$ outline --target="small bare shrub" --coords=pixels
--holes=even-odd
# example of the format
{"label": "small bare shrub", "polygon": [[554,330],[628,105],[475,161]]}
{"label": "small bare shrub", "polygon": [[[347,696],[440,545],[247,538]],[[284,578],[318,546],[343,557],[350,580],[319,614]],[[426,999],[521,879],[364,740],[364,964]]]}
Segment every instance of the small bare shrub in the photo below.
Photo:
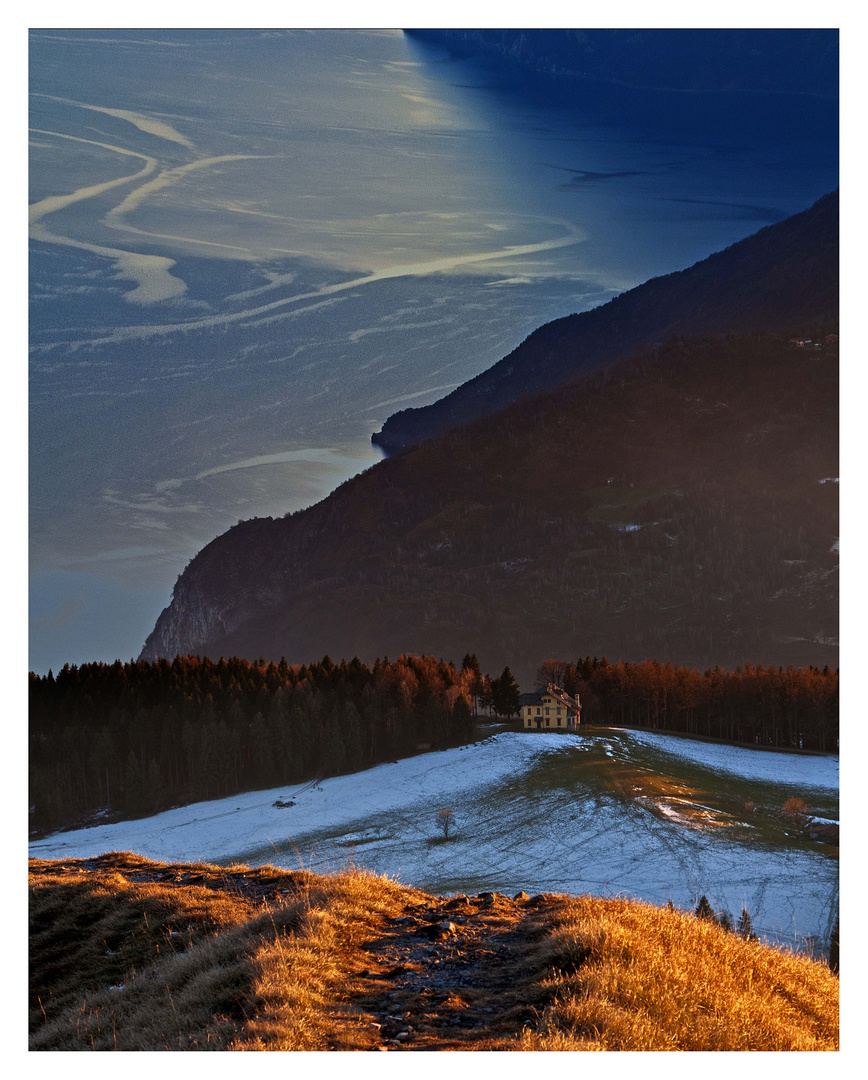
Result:
{"label": "small bare shrub", "polygon": [[436,821],[438,828],[443,832],[444,840],[448,841],[450,830],[456,826],[456,820],[454,812],[451,808],[446,807],[438,809],[436,817]]}
{"label": "small bare shrub", "polygon": [[790,798],[783,804],[782,811],[792,824],[800,829],[806,826],[808,818],[808,806],[803,798],[795,796]]}

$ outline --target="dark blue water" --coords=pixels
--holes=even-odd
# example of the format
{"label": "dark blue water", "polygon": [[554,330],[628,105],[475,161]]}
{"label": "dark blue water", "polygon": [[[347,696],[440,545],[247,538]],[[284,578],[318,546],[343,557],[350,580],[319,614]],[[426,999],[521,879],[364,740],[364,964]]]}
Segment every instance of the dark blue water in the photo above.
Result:
{"label": "dark blue water", "polygon": [[243,517],[281,514],[311,504],[378,457],[368,441],[391,411],[430,402],[490,365],[546,320],[593,306],[655,274],[676,270],[808,205],[837,184],[837,103],[799,95],[652,92],[618,85],[524,77],[516,70],[413,43],[397,32],[35,31],[31,40],[32,211],[31,304],[32,667],[136,655],[183,566],[202,545]]}

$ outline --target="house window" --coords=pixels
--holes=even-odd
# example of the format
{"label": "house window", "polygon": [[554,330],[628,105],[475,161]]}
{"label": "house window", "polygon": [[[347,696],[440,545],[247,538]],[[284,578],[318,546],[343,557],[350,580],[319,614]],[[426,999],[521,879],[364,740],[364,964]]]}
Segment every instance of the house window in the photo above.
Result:
{"label": "house window", "polygon": [[538,716],[541,715],[541,708],[539,707],[537,707],[537,714]]}
{"label": "house window", "polygon": [[547,706],[545,710],[545,715],[548,716],[549,716],[550,712],[550,710]]}
{"label": "house window", "polygon": [[547,728],[551,723],[550,718],[547,717],[546,720],[546,724]]}

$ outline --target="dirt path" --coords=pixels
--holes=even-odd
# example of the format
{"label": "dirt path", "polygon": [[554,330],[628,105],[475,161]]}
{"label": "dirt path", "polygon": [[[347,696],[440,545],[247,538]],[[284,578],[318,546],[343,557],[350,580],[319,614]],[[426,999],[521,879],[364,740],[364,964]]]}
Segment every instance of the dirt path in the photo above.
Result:
{"label": "dirt path", "polygon": [[557,907],[557,898],[543,895],[531,898],[522,892],[515,898],[484,892],[474,897],[456,897],[407,907],[404,914],[391,919],[381,935],[364,944],[370,965],[360,973],[364,986],[351,1002],[371,1028],[371,1050],[490,1050],[507,1048],[534,1014],[527,1004],[529,975],[527,955],[546,930],[548,911]]}
{"label": "dirt path", "polygon": [[[506,896],[488,891],[472,897],[431,897],[411,890],[403,907],[394,907],[347,956],[341,989],[329,1011],[329,1048],[339,1050],[480,1050],[515,1049],[525,1024],[533,1024],[537,994],[531,984],[540,976],[540,965],[529,956],[556,920],[563,899],[551,894]],[[129,883],[183,889],[204,888],[252,901],[255,910],[266,911],[292,901],[304,889],[293,874],[269,868],[238,870],[184,864],[162,865],[126,855],[111,855],[62,863],[31,863],[31,876],[73,881],[119,871]]]}

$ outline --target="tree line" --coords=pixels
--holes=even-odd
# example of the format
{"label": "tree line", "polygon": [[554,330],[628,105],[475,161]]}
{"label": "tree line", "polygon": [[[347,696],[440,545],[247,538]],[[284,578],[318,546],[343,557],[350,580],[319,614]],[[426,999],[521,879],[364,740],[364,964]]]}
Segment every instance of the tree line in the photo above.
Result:
{"label": "tree line", "polygon": [[703,671],[653,660],[634,663],[586,657],[575,662],[547,660],[537,672],[540,685],[552,681],[571,694],[581,696],[581,724],[606,724],[663,729],[768,747],[824,751],[838,750],[838,672],[829,668],[745,664],[729,672],[718,667]]}
{"label": "tree line", "polygon": [[[30,827],[41,832],[91,819],[96,811],[127,816],[150,813],[185,803],[356,771],[403,756],[472,741],[479,711],[508,718],[518,713],[519,687],[508,666],[496,679],[482,673],[477,656],[468,653],[460,666],[428,656],[378,660],[369,668],[357,658],[336,664],[328,657],[308,665],[186,656],[167,660],[66,665],[57,675],[30,675]],[[586,657],[576,662],[547,660],[538,671],[538,683],[554,682],[582,701],[582,723],[647,727],[771,747],[834,751],[838,745],[838,674],[830,669],[746,665],[733,671],[692,669],[652,660],[634,663]]]}
{"label": "tree line", "polygon": [[468,655],[460,668],[429,656],[379,660],[370,668],[356,658],[336,664],[328,657],[308,665],[186,656],[168,660],[67,665],[56,675],[30,675],[30,784],[31,828],[41,831],[77,822],[100,810],[131,815],[150,813],[179,804],[355,771],[408,754],[462,744],[473,738],[478,701],[491,708],[492,687],[500,684],[482,673],[475,656]]}

